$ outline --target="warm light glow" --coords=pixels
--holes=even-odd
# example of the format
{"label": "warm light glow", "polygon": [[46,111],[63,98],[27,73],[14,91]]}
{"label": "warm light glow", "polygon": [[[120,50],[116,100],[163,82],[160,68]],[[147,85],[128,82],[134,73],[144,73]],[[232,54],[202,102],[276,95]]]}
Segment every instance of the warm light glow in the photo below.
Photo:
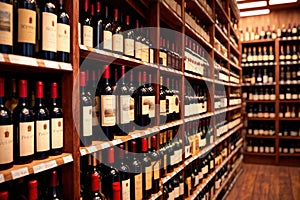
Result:
{"label": "warm light glow", "polygon": [[264,9],[260,10],[256,10],[243,12],[240,12],[240,16],[242,17],[251,16],[260,15],[269,14],[270,12],[270,10],[268,9]]}
{"label": "warm light glow", "polygon": [[259,1],[255,2],[245,3],[238,4],[238,9],[245,9],[249,8],[262,7],[267,6],[267,2],[265,1]]}
{"label": "warm light glow", "polygon": [[283,4],[290,3],[294,3],[298,1],[296,0],[270,0],[269,3],[271,5]]}

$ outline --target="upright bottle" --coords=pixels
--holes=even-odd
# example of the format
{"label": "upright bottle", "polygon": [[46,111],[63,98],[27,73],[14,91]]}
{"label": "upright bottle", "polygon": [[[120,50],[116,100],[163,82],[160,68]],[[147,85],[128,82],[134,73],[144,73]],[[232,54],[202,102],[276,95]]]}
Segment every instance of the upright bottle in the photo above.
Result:
{"label": "upright bottle", "polygon": [[13,126],[12,122],[11,113],[8,108],[7,109],[4,105],[4,79],[0,77],[0,114],[1,112],[0,119],[0,150],[2,154],[0,158],[0,170],[3,170],[12,167],[13,161],[13,136]]}
{"label": "upright bottle", "polygon": [[60,190],[58,182],[58,175],[56,170],[55,170],[51,172],[50,179],[50,186],[47,194],[47,198],[50,199],[60,200],[62,199],[61,197]]}
{"label": "upright bottle", "polygon": [[80,127],[81,127],[80,134],[81,145],[83,146],[87,146],[91,145],[92,141],[92,104],[91,100],[87,95],[85,90],[86,84],[86,72],[80,72],[80,88],[81,92],[80,96],[80,122],[81,120]]}
{"label": "upright bottle", "polygon": [[36,84],[36,96],[34,109],[35,119],[35,158],[38,159],[44,159],[48,157],[48,155],[50,148],[50,117],[48,109],[44,104],[43,100],[44,96],[44,91],[43,93],[44,86],[43,82],[39,81]]}
{"label": "upright bottle", "polygon": [[57,60],[63,62],[69,62],[70,48],[70,42],[71,38],[70,37],[70,28],[69,17],[64,8],[63,1],[64,0],[59,0],[58,8],[57,27]]}
{"label": "upright bottle", "polygon": [[158,193],[160,189],[159,185],[160,179],[160,171],[161,159],[160,155],[157,150],[157,140],[156,136],[152,136],[151,139],[151,150],[149,151],[151,159],[152,165],[151,163],[153,175],[152,178],[152,193],[154,194]]}
{"label": "upright bottle", "polygon": [[130,186],[131,186],[130,191],[130,199],[135,200],[141,200],[143,197],[143,192],[142,184],[143,180],[142,173],[142,167],[140,162],[137,158],[136,155],[137,151],[136,142],[132,140],[131,144],[132,162],[131,160],[130,167],[131,171]]}
{"label": "upright bottle", "polygon": [[130,171],[129,167],[125,161],[125,148],[124,144],[120,144],[122,145],[119,145],[119,156],[118,154],[119,159],[118,164],[119,162],[119,168],[118,168],[120,173],[121,191],[121,196],[123,200],[128,199],[130,199]]}
{"label": "upright bottle", "polygon": [[94,173],[90,175],[91,184],[90,185],[90,191],[89,195],[88,200],[106,200],[105,196],[100,192],[100,185],[99,174],[96,174]]}
{"label": "upright bottle", "polygon": [[93,32],[94,40],[94,47],[98,49],[103,49],[103,43],[102,45],[103,39],[103,25],[104,25],[101,7],[102,6],[100,0],[97,0],[96,3],[96,13],[94,19],[93,25],[94,25],[93,29],[94,33]]}
{"label": "upright bottle", "polygon": [[133,72],[131,69],[130,74],[130,82],[128,86],[128,90],[130,95],[130,108],[129,112],[130,118],[130,131],[133,131],[135,128],[134,122],[135,120],[135,100],[133,96],[133,95],[135,92],[136,88],[133,82],[134,78],[133,80]]}
{"label": "upright bottle", "polygon": [[30,180],[28,183],[28,193],[27,200],[37,200],[39,199],[38,194],[38,181],[36,180]]}
{"label": "upright bottle", "polygon": [[18,54],[25,56],[33,57],[34,56],[36,41],[36,23],[37,25],[36,18],[36,4],[35,0],[21,0],[23,1],[18,1],[17,16],[17,35],[16,33],[17,40],[17,44],[15,45],[17,49]]}
{"label": "upright bottle", "polygon": [[166,96],[165,87],[163,85],[163,78],[164,77],[160,76],[160,123],[161,125],[165,123],[166,123],[167,118],[166,105]]}
{"label": "upright bottle", "polygon": [[100,102],[98,102],[100,106],[100,118],[99,120],[101,129],[102,129],[100,134],[101,134],[100,138],[105,140],[110,139],[108,140],[113,140],[114,138],[114,127],[116,124],[116,113],[115,115],[116,107],[116,97],[113,93],[113,89],[110,83],[110,66],[106,64],[102,80],[97,87],[96,96],[100,96],[99,97]]}
{"label": "upright bottle", "polygon": [[152,189],[153,174],[152,167],[152,163],[150,157],[149,157],[147,152],[148,148],[147,149],[148,142],[147,138],[141,138],[141,152],[143,155],[141,161],[141,162],[143,169],[143,199],[149,199],[151,196],[152,192],[151,187]]}
{"label": "upright bottle", "polygon": [[6,100],[5,105],[12,113],[14,109],[17,106],[18,102],[17,94],[16,79],[12,78],[14,79],[11,79],[11,94],[10,94],[8,99]]}
{"label": "upright bottle", "polygon": [[134,45],[135,54],[135,58],[139,60],[142,60],[142,45],[143,47],[142,40],[142,35],[140,33],[140,29],[139,20],[136,20],[136,29],[134,33],[135,40]]}
{"label": "upright bottle", "polygon": [[19,80],[19,100],[18,104],[14,110],[13,113],[14,135],[14,162],[17,164],[22,164],[31,162],[33,160],[34,150],[34,140],[35,142],[34,133],[35,133],[34,128],[34,115],[32,111],[28,105],[27,94],[27,80]]}
{"label": "upright bottle", "polygon": [[124,36],[124,55],[128,56],[132,58],[134,58],[134,32],[131,27],[130,22],[130,16],[128,15],[126,15],[125,24],[125,32],[123,32]]}
{"label": "upright bottle", "polygon": [[62,153],[63,143],[63,114],[62,110],[58,105],[57,99],[58,97],[57,87],[57,83],[53,82],[51,85],[51,95],[50,114],[50,119],[51,117],[50,126],[50,136],[51,154],[54,155],[58,155]]}
{"label": "upright bottle", "polygon": [[91,17],[89,11],[89,0],[84,0],[84,8],[80,18],[81,18],[80,22],[82,26],[82,31],[81,29],[82,37],[82,44],[87,46],[89,47],[93,47],[93,25],[91,19]]}
{"label": "upright bottle", "polygon": [[[149,74],[149,80],[147,84],[148,94],[149,95],[147,99],[148,99],[149,105],[149,116],[150,120],[149,123],[152,127],[153,126],[155,125],[155,91],[152,85],[152,76],[153,75]],[[145,74],[147,72],[144,72],[144,76]]]}
{"label": "upright bottle", "polygon": [[114,9],[114,21],[112,23],[112,48],[113,52],[119,54],[123,54],[124,49],[123,44],[123,37],[122,30],[123,32],[121,25],[119,23],[119,13],[118,9]]}
{"label": "upright bottle", "polygon": [[12,0],[1,0],[0,3],[0,13],[3,13],[2,18],[3,27],[0,31],[1,38],[0,39],[0,52],[3,53],[12,53],[13,41],[13,7]]}
{"label": "upright bottle", "polygon": [[112,26],[111,19],[109,17],[109,10],[108,6],[105,6],[105,16],[103,28],[103,49],[107,51],[112,51]]}

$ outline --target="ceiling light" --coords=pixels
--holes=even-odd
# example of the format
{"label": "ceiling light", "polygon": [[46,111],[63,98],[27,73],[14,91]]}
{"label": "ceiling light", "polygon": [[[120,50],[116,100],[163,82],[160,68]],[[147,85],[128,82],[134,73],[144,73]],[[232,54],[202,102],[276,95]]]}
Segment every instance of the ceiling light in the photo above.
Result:
{"label": "ceiling light", "polygon": [[265,1],[256,1],[258,2],[243,3],[238,4],[238,9],[245,9],[249,8],[262,7],[267,6],[267,2]]}
{"label": "ceiling light", "polygon": [[270,10],[268,9],[263,9],[259,10],[255,10],[251,11],[240,12],[240,16],[242,17],[251,16],[260,15],[269,14],[270,12]]}
{"label": "ceiling light", "polygon": [[283,4],[290,3],[294,3],[298,1],[296,0],[270,0],[269,3],[271,5]]}

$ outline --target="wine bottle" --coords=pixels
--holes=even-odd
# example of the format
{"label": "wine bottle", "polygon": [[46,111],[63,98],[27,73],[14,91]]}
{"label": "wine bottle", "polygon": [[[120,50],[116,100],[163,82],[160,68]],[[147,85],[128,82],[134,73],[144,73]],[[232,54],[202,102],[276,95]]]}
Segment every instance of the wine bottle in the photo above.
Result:
{"label": "wine bottle", "polygon": [[160,123],[161,125],[165,123],[166,123],[167,118],[166,101],[166,96],[165,87],[163,85],[163,78],[164,77],[160,76]]}
{"label": "wine bottle", "polygon": [[62,199],[60,192],[60,190],[58,182],[59,182],[58,179],[58,174],[56,170],[55,170],[51,172],[50,179],[50,186],[47,193],[47,198],[49,199],[53,199],[58,200]]}
{"label": "wine bottle", "polygon": [[132,156],[132,160],[130,164],[130,168],[132,172],[131,174],[130,183],[130,199],[135,200],[139,200],[143,198],[143,190],[142,185],[143,180],[142,173],[142,167],[140,161],[137,159],[136,154],[136,143],[135,141],[131,141],[131,151],[133,155]]}
{"label": "wine bottle", "polygon": [[154,194],[158,193],[160,189],[159,185],[160,177],[160,165],[161,163],[160,158],[161,160],[160,155],[157,150],[157,141],[156,136],[152,136],[151,139],[151,150],[149,151],[152,163],[152,165],[151,163],[153,175],[152,186],[152,193]]}
{"label": "wine bottle", "polygon": [[21,0],[23,1],[18,1],[17,16],[17,44],[15,45],[17,49],[17,53],[23,56],[27,56],[32,57],[34,56],[36,41],[36,9],[36,1],[34,0],[30,1],[26,0]]}
{"label": "wine bottle", "polygon": [[4,191],[0,191],[0,199],[3,200],[8,200],[9,198],[9,192],[5,190]]}
{"label": "wine bottle", "polygon": [[178,173],[173,179],[174,193],[174,200],[179,200],[180,198],[180,191],[179,178]]}
{"label": "wine bottle", "polygon": [[286,24],[282,24],[281,33],[281,38],[284,38],[284,40],[287,36],[287,31],[285,25]]}
{"label": "wine bottle", "polygon": [[44,104],[43,100],[44,96],[44,92],[43,91],[44,87],[44,83],[40,81],[39,80],[36,84],[36,96],[35,105],[33,109],[34,110],[35,122],[35,158],[38,159],[43,159],[47,158],[50,150],[50,117],[48,109]]}
{"label": "wine bottle", "polygon": [[85,90],[86,84],[86,72],[80,72],[80,88],[81,92],[80,103],[80,112],[81,116],[80,118],[81,122],[80,126],[81,128],[80,133],[81,145],[86,146],[87,146],[91,145],[92,141],[92,104],[91,100],[87,95]]}
{"label": "wine bottle", "polygon": [[126,15],[125,24],[125,31],[123,32],[124,36],[124,55],[128,56],[129,57],[134,58],[134,32],[130,24],[130,15]]}
{"label": "wine bottle", "polygon": [[94,40],[94,47],[98,49],[103,49],[103,43],[102,45],[103,39],[103,27],[104,23],[102,13],[101,1],[99,0],[97,0],[96,3],[96,13],[95,13],[93,25],[94,25],[93,29],[94,33],[93,32]]}
{"label": "wine bottle", "polygon": [[30,180],[28,183],[28,196],[27,200],[37,200],[39,199],[38,194],[38,181],[36,180]]}
{"label": "wine bottle", "polygon": [[292,35],[292,31],[291,26],[292,25],[288,24],[288,28],[286,34],[287,38],[290,39]]}
{"label": "wine bottle", "polygon": [[0,13],[3,13],[2,17],[4,18],[2,20],[3,26],[0,32],[1,37],[0,40],[0,52],[3,53],[12,53],[13,43],[13,7],[12,0],[1,0],[0,3]]}
{"label": "wine bottle", "polygon": [[63,62],[69,62],[70,50],[70,27],[69,16],[64,9],[63,0],[59,0],[58,8],[57,27],[57,60]]}
{"label": "wine bottle", "polygon": [[190,194],[192,186],[191,183],[191,173],[192,175],[191,171],[192,173],[191,169],[191,165],[190,165],[185,168],[186,172],[184,187],[184,192],[185,198],[186,198],[190,197],[191,193]]}
{"label": "wine bottle", "polygon": [[11,112],[13,112],[14,108],[16,107],[18,103],[17,92],[16,83],[16,79],[12,78],[14,79],[11,79],[11,88],[10,90],[11,94],[10,94],[8,99],[6,100],[5,105],[10,111]]}
{"label": "wine bottle", "polygon": [[291,36],[295,39],[297,39],[297,27],[295,22],[294,24],[291,31]]}
{"label": "wine bottle", "polygon": [[128,86],[128,89],[130,97],[129,115],[130,119],[130,131],[133,131],[135,128],[134,122],[135,120],[135,100],[133,96],[134,92],[135,92],[136,88],[134,85],[133,80],[133,72],[131,69],[130,74],[130,82]]}
{"label": "wine bottle", "polygon": [[57,83],[53,82],[51,85],[51,95],[50,116],[51,118],[50,125],[51,123],[50,132],[51,155],[58,155],[62,153],[63,143],[63,114],[62,109],[58,106],[57,101],[58,96],[57,87]]}
{"label": "wine bottle", "polygon": [[166,104],[167,118],[167,122],[170,122],[174,120],[173,111],[175,110],[175,106],[174,103],[175,105],[174,92],[171,90],[170,85],[170,80],[168,76],[166,79],[166,90],[165,88],[166,96]]}
{"label": "wine bottle", "polygon": [[260,37],[261,41],[262,39],[266,39],[266,35],[264,30],[264,26],[262,26],[260,33]]}
{"label": "wine bottle", "polygon": [[115,53],[119,54],[123,54],[124,51],[123,42],[122,26],[120,25],[118,19],[119,21],[119,13],[118,9],[114,9],[114,21],[112,23],[112,51]]}
{"label": "wine bottle", "polygon": [[100,188],[99,184],[100,186],[99,174],[94,173],[92,174],[91,175],[91,182],[90,193],[88,199],[89,200],[106,200],[105,196],[100,192]]}
{"label": "wine bottle", "polygon": [[125,161],[125,146],[126,145],[122,144],[120,145],[119,146],[119,171],[120,175],[121,189],[121,195],[122,199],[130,199],[130,180],[129,167]]}
{"label": "wine bottle", "polygon": [[99,120],[101,129],[102,129],[101,133],[98,133],[101,140],[108,140],[106,139],[113,140],[114,138],[114,127],[116,124],[116,113],[115,115],[116,107],[116,97],[113,92],[114,92],[112,87],[110,83],[110,66],[106,64],[102,80],[98,84],[96,92],[96,97],[100,97],[95,99],[100,102],[96,103],[100,105],[100,116],[99,114],[100,119]]}
{"label": "wine bottle", "polygon": [[[149,124],[150,126],[154,126],[155,124],[155,108],[156,110],[155,105],[156,105],[155,102],[155,91],[152,85],[152,76],[153,75],[149,74],[149,80],[146,86],[148,91],[148,96],[146,101],[150,102],[149,103],[149,121],[150,119]],[[146,73],[147,72],[144,72],[144,76]]]}
{"label": "wine bottle", "polygon": [[3,170],[12,167],[13,161],[13,152],[14,145],[13,141],[14,141],[12,118],[11,113],[4,105],[4,79],[0,77],[0,114],[1,112],[0,119],[0,151],[2,152],[2,156],[0,158],[0,170]]}
{"label": "wine bottle", "polygon": [[27,94],[27,80],[19,80],[19,101],[13,112],[14,134],[14,162],[17,164],[22,164],[31,162],[33,160],[35,139],[34,136],[35,131],[34,128],[34,115],[32,111],[28,105]]}
{"label": "wine bottle", "polygon": [[80,22],[82,26],[81,32],[82,34],[82,44],[87,46],[89,47],[93,47],[93,25],[91,20],[91,16],[89,12],[89,0],[84,0],[84,6],[83,11],[81,15],[81,19]]}
{"label": "wine bottle", "polygon": [[149,199],[151,196],[152,192],[151,187],[152,189],[152,181],[153,173],[151,160],[147,152],[147,145],[148,143],[147,138],[141,138],[141,152],[143,155],[141,160],[141,164],[143,168],[143,199]]}
{"label": "wine bottle", "polygon": [[136,29],[134,33],[135,40],[134,45],[135,54],[135,58],[139,60],[142,60],[142,45],[143,47],[142,40],[142,36],[140,32],[140,26],[138,18],[136,21]]}
{"label": "wine bottle", "polygon": [[103,27],[103,49],[107,51],[112,51],[112,26],[111,19],[109,17],[109,10],[108,6],[105,6],[105,17]]}

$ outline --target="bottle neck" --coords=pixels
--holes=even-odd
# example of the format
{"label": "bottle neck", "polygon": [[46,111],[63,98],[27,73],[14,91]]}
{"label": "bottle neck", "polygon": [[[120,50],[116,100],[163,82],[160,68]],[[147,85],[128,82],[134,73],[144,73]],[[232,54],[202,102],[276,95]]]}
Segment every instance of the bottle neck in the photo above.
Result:
{"label": "bottle neck", "polygon": [[0,97],[0,105],[3,105],[4,103],[4,97]]}
{"label": "bottle neck", "polygon": [[43,99],[41,98],[36,98],[35,103],[36,105],[40,105],[43,104]]}
{"label": "bottle neck", "polygon": [[84,94],[85,94],[85,86],[81,86],[80,89],[81,93]]}
{"label": "bottle neck", "polygon": [[52,105],[57,105],[57,98],[53,98],[51,99]]}

